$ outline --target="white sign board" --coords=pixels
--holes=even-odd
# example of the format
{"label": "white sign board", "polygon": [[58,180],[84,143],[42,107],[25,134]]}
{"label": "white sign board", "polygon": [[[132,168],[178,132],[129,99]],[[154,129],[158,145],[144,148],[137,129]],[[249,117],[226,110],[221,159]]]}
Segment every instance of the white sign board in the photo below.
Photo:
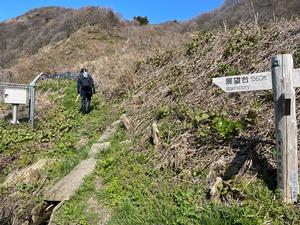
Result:
{"label": "white sign board", "polygon": [[297,125],[295,101],[295,88],[300,87],[300,69],[294,69],[292,55],[288,54],[283,55],[277,55],[272,58],[272,72],[268,72],[242,75],[216,78],[213,79],[213,83],[217,85],[226,92],[234,92],[266,90],[273,90],[273,94],[275,114],[276,140],[277,150],[277,166],[278,170],[277,177],[277,182],[278,188],[283,192],[283,200],[288,203],[297,202],[297,197],[299,193],[298,171],[297,140]]}
{"label": "white sign board", "polygon": [[294,69],[293,76],[293,87],[295,88],[300,87],[300,69]]}
{"label": "white sign board", "polygon": [[4,91],[4,95],[3,100],[4,98],[4,103],[9,104],[21,104],[26,105],[28,101],[28,92],[26,88],[5,88]]}
{"label": "white sign board", "polygon": [[[257,73],[244,75],[232,76],[216,78],[213,78],[213,83],[220,87],[220,88],[226,92],[240,92],[244,91],[265,90],[271,90],[272,88],[272,79],[271,72],[264,72],[262,73]],[[293,86],[296,87],[300,87],[300,69],[295,69],[293,75]]]}

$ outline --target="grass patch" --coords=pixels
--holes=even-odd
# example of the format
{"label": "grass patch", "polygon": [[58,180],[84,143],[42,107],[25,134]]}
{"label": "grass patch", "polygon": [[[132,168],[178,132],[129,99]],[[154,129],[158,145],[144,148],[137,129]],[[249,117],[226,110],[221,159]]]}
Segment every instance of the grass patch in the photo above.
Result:
{"label": "grass patch", "polygon": [[[88,115],[83,115],[79,112],[80,106],[80,102],[75,102],[77,95],[76,87],[76,82],[72,82],[68,81],[60,83],[54,82],[55,86],[59,84],[61,88],[59,88],[57,93],[64,94],[64,98],[60,98],[59,94],[53,96],[53,99],[56,104],[61,107],[56,114],[56,117],[61,114],[72,116],[69,121],[68,118],[63,118],[58,122],[59,126],[58,130],[61,131],[67,130],[66,134],[62,135],[59,140],[55,143],[53,148],[47,152],[47,157],[59,159],[54,165],[49,172],[50,178],[60,177],[67,174],[75,166],[82,160],[86,158],[91,147],[94,142],[97,141],[102,131],[117,118],[118,114],[113,114],[111,105],[106,103],[100,95],[94,95],[92,101],[92,110]],[[83,136],[88,141],[82,146],[77,147],[77,144]],[[73,124],[68,126],[68,121]],[[52,130],[48,128],[48,133]],[[47,85],[51,88],[50,84]]]}
{"label": "grass patch", "polygon": [[[29,165],[40,159],[46,158],[53,160],[46,170],[47,181],[43,186],[44,188],[51,186],[59,179],[71,171],[81,160],[86,158],[91,146],[100,136],[103,130],[116,119],[119,115],[114,112],[113,102],[106,102],[99,94],[92,97],[92,105],[93,109],[88,115],[83,115],[79,112],[80,106],[80,102],[74,102],[77,96],[76,81],[47,81],[39,83],[38,91],[47,92],[49,97],[53,103],[53,107],[44,112],[37,112],[36,128],[33,131],[28,124],[23,123],[17,126],[13,126],[7,121],[0,121],[0,150],[1,158],[9,160],[7,164],[2,164],[3,168],[0,173],[0,180],[4,181],[6,176],[12,171]],[[33,207],[40,201],[39,196],[32,197],[32,193],[41,185],[30,185],[19,183],[16,187],[6,190],[1,190],[1,202],[17,201],[25,207],[18,208],[17,214],[21,217],[28,214],[28,210]],[[21,195],[9,197],[15,190]]]}
{"label": "grass patch", "polygon": [[[81,115],[79,112],[80,106],[80,102],[75,102],[77,94],[75,81],[53,81],[42,82],[37,89],[43,92],[50,91],[50,97],[54,103],[54,107],[40,114],[36,124],[36,127],[33,131],[28,124],[22,124],[18,126],[14,126],[5,121],[0,121],[0,153],[3,155],[19,155],[18,160],[3,169],[8,172],[17,167],[23,167],[35,161],[39,158],[54,158],[63,161],[62,166],[72,166],[81,159],[85,158],[92,143],[98,139],[102,131],[118,116],[111,111],[112,107],[104,101],[100,95],[95,95],[92,100],[92,104],[93,110],[87,115]],[[87,140],[83,147],[78,144],[83,137]],[[60,167],[59,165],[60,170],[64,175],[67,170]]]}
{"label": "grass patch", "polygon": [[87,201],[89,197],[90,199],[92,195],[95,196],[98,194],[94,183],[95,175],[93,175],[85,179],[85,182],[83,186],[79,189],[74,197],[64,205],[60,211],[59,210],[58,216],[56,221],[57,223],[62,225],[66,224],[78,224],[82,225],[95,224],[98,222],[97,213],[90,211],[87,210],[88,206],[88,202]]}
{"label": "grass patch", "polygon": [[[160,170],[154,169],[156,163],[155,158],[156,152],[149,146],[145,146],[145,152],[135,152],[130,144],[120,144],[128,138],[124,130],[119,128],[117,133],[111,140],[111,146],[109,150],[100,153],[96,174],[103,178],[104,189],[98,190],[95,185],[95,174],[87,179],[74,198],[63,206],[58,218],[59,224],[95,224],[96,211],[86,211],[88,204],[87,199],[93,195],[99,204],[103,203],[112,210],[112,217],[108,224],[176,224],[180,225],[193,224],[215,225],[280,224],[299,224],[299,213],[296,207],[283,204],[280,195],[269,190],[261,180],[247,181],[243,180],[239,183],[230,182],[222,192],[222,196],[226,201],[214,203],[207,199],[207,186],[206,175],[203,171],[195,175],[184,171],[178,174],[168,169]],[[22,155],[18,162],[21,167],[29,164],[35,158],[45,157],[57,160],[48,170],[48,176],[52,182],[65,175],[81,160],[87,157],[91,144],[98,139],[102,131],[119,115],[112,113],[112,106],[104,102],[99,95],[93,98],[93,111],[89,114],[84,116],[79,113],[79,103],[75,103],[76,93],[76,82],[65,82],[52,85],[60,85],[52,96],[56,106],[45,114],[45,118],[38,121],[36,130],[31,130],[27,125],[15,126],[3,124],[15,131],[10,133],[1,129],[11,141],[6,143],[2,141],[2,154],[12,154],[22,146],[27,146],[22,151]],[[159,112],[160,117],[163,121],[175,115],[190,126],[204,130],[207,126],[212,127],[207,130],[212,131],[226,139],[241,128],[238,122],[229,119],[227,115],[217,115],[200,111],[191,111],[186,108],[182,108],[169,111],[164,109]],[[16,188],[24,195],[23,199],[29,199],[30,194],[35,190],[34,186],[19,184]],[[76,144],[83,136],[87,138],[87,143],[79,148]],[[173,128],[168,128],[165,133],[168,138],[172,136]],[[37,148],[43,145],[50,146],[42,150]],[[10,165],[5,168],[8,172],[14,167]],[[238,191],[239,198],[235,198],[234,193]],[[9,135],[17,135],[13,132],[18,133],[18,138]],[[51,84],[47,84],[49,89],[52,88]],[[64,98],[59,97],[63,92]],[[197,176],[196,183],[193,176]],[[33,155],[32,160],[29,155]]]}
{"label": "grass patch", "polygon": [[[122,129],[117,134],[112,140],[112,145],[109,151],[101,153],[98,165],[98,171],[104,182],[105,188],[99,193],[100,200],[113,209],[113,213],[109,224],[113,225],[118,224],[173,224],[184,225],[189,224],[218,225],[291,224],[299,224],[299,213],[296,207],[284,204],[279,193],[274,193],[268,189],[266,185],[259,179],[251,181],[243,180],[238,183],[235,181],[230,182],[233,188],[223,191],[224,197],[226,194],[226,202],[214,203],[207,199],[207,183],[205,174],[199,174],[201,182],[193,182],[191,175],[183,174],[176,176],[173,172],[166,169],[162,171],[153,170],[154,161],[153,160],[155,152],[150,149],[144,152],[133,152],[131,146],[119,144],[126,139],[126,135]],[[238,191],[239,193],[238,198],[231,197]]]}

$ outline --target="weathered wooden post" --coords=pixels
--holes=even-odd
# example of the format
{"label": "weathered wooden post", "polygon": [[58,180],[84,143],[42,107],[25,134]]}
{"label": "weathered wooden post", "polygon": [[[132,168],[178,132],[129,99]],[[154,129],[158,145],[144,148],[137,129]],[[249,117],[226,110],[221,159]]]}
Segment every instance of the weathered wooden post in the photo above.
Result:
{"label": "weathered wooden post", "polygon": [[284,201],[288,203],[296,202],[299,191],[298,176],[297,136],[297,126],[295,100],[295,92],[294,88],[300,87],[300,70],[293,67],[293,60],[292,55],[288,54],[283,55],[278,55],[272,58],[272,72],[268,72],[222,77],[213,79],[213,83],[219,86],[226,92],[256,91],[261,90],[273,90],[274,100],[275,121],[277,150],[277,180],[278,188],[282,191],[283,195]]}
{"label": "weathered wooden post", "polygon": [[293,85],[293,75],[294,71],[292,55],[285,54],[287,55],[278,55],[272,58],[272,75],[273,91],[275,111],[275,125],[276,133],[277,155],[277,180],[278,188],[280,188],[283,193],[284,201],[290,203],[297,201],[298,189],[298,168],[297,145],[297,126],[295,104],[295,91]]}

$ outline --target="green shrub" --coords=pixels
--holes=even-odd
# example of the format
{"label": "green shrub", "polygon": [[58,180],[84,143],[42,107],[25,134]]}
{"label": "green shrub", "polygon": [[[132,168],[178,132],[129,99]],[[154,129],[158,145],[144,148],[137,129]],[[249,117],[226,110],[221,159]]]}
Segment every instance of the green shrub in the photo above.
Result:
{"label": "green shrub", "polygon": [[216,65],[218,66],[217,73],[218,71],[218,76],[232,76],[241,74],[241,72],[233,66],[228,64],[221,64],[223,63]]}
{"label": "green shrub", "polygon": [[170,107],[166,106],[162,106],[159,108],[158,109],[156,113],[156,118],[159,120],[165,118],[171,114],[171,110]]}
{"label": "green shrub", "polygon": [[213,128],[217,131],[220,136],[221,137],[225,139],[229,139],[234,135],[241,131],[242,131],[243,127],[241,123],[238,121],[233,121],[228,118],[224,117],[216,117],[213,121]]}
{"label": "green shrub", "polygon": [[147,16],[134,16],[134,18],[133,19],[138,22],[139,22],[139,25],[145,25],[149,24],[149,21]]}
{"label": "green shrub", "polygon": [[[265,184],[260,180],[256,181],[242,180],[239,184],[234,181],[228,182],[226,190],[222,190],[224,198],[229,197],[226,203],[212,203],[206,199],[207,185],[204,174],[202,182],[191,182],[191,176],[187,174],[179,176],[183,179],[179,182],[173,180],[175,175],[171,170],[158,171],[153,169],[153,158],[155,158],[152,151],[146,152],[132,152],[129,146],[125,146],[120,144],[126,137],[124,131],[119,131],[117,135],[112,139],[112,145],[109,151],[102,152],[98,166],[100,175],[102,176],[105,187],[100,196],[102,200],[112,207],[113,211],[112,217],[109,224],[170,224],[183,225],[190,224],[213,225],[242,225],[285,224],[298,224],[299,214],[295,208],[282,203],[280,195],[269,190]],[[230,197],[235,193],[239,193],[237,200]]]}

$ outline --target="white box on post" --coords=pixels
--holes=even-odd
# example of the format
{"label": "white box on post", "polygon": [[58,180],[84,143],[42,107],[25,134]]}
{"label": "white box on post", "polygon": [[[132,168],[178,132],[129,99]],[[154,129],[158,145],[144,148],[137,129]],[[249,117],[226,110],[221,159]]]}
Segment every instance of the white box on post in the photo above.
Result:
{"label": "white box on post", "polygon": [[12,104],[13,106],[13,118],[11,122],[13,124],[18,124],[19,122],[17,117],[18,111],[18,107],[20,104],[24,105],[28,104],[28,89],[23,87],[8,87],[4,89],[4,91],[3,102],[6,104]]}
{"label": "white box on post", "polygon": [[4,95],[3,100],[4,98],[4,103],[9,104],[13,104],[20,105],[18,104],[26,105],[28,102],[28,89],[26,88],[14,87],[4,88]]}

